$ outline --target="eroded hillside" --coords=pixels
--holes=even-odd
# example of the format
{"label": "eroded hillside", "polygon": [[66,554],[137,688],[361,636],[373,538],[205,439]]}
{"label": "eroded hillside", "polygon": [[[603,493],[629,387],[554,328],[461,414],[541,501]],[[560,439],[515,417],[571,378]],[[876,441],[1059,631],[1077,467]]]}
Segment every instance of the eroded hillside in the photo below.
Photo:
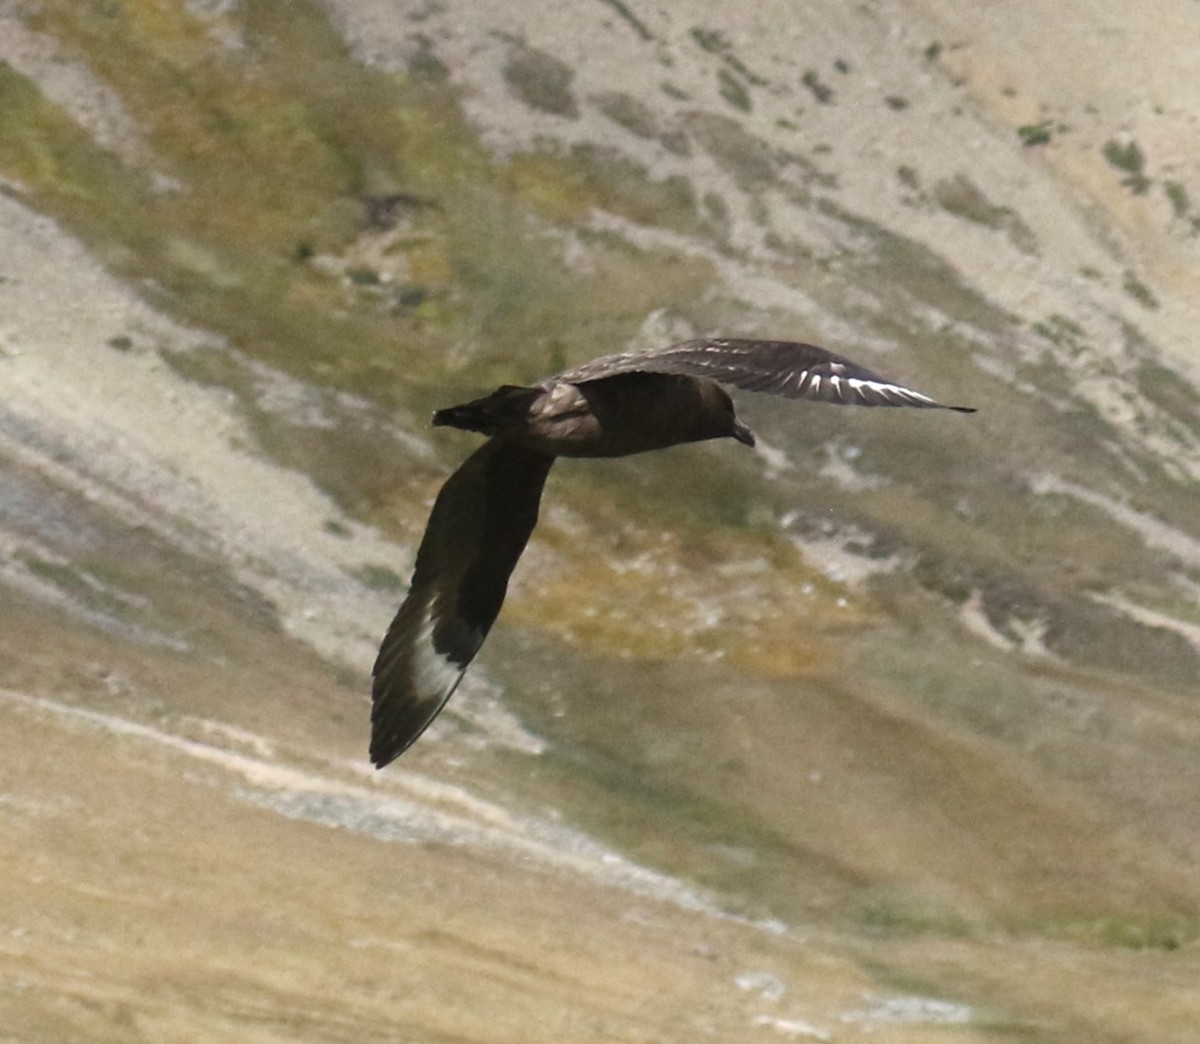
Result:
{"label": "eroded hillside", "polygon": [[[8,845],[1,1004],[19,1039],[506,1040],[990,1039],[1184,1041],[1195,1021],[1200,620],[1200,363],[1193,347],[1200,224],[1192,4],[1159,0],[1113,20],[1095,4],[1006,3],[1003,14],[932,2],[654,6],[602,0],[552,12],[509,2],[26,0],[0,4],[0,604],[0,711],[5,719],[0,820]],[[426,428],[431,408],[604,353],[715,332],[810,339],[979,413],[971,418],[795,405],[742,394],[738,409],[762,436],[756,454],[715,444],[616,462],[564,462],[551,477],[541,523],[486,650],[434,730],[392,770],[365,767],[367,676],[375,643],[402,593],[430,501],[471,437]]]}

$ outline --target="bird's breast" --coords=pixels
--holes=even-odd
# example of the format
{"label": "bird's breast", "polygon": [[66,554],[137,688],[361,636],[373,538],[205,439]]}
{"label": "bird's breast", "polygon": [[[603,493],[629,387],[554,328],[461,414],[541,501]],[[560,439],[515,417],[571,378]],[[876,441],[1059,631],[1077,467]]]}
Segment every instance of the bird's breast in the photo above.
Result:
{"label": "bird's breast", "polygon": [[563,383],[545,387],[519,437],[522,445],[540,452],[569,457],[617,457],[655,450],[726,434],[713,415],[700,380],[673,376],[635,373],[590,381],[578,385]]}

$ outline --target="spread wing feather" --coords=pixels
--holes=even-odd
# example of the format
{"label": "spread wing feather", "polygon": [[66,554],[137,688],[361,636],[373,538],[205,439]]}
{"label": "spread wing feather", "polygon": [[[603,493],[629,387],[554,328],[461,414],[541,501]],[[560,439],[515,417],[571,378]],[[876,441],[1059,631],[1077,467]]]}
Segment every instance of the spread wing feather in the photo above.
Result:
{"label": "spread wing feather", "polygon": [[542,488],[554,458],[493,438],[468,458],[444,485],[437,498],[418,552],[410,590],[385,636],[374,667],[371,760],[381,768],[413,744],[450,698],[497,616],[506,593],[508,580],[536,523]]}
{"label": "spread wing feather", "polygon": [[545,385],[560,381],[577,384],[631,372],[651,372],[708,378],[747,390],[780,395],[787,398],[849,405],[941,408],[974,413],[972,407],[946,406],[915,390],[882,377],[844,357],[813,345],[795,342],[727,339],[696,339],[662,349],[605,356],[551,378]]}

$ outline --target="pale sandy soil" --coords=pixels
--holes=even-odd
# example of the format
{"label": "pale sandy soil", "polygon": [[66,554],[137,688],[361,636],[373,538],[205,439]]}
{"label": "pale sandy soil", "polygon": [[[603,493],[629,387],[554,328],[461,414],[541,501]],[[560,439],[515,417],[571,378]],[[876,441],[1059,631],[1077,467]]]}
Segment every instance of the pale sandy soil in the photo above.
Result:
{"label": "pale sandy soil", "polygon": [[[21,625],[6,629],[0,667],[25,688],[0,690],[0,831],[5,851],[0,907],[0,1015],[9,1041],[642,1041],[983,1041],[1013,1034],[1044,1040],[1139,1039],[1150,1023],[1157,1041],[1186,1041],[1193,1023],[1194,959],[1108,952],[1045,941],[921,939],[861,942],[801,925],[753,924],[718,914],[699,893],[637,869],[568,831],[546,827],[404,768],[388,777],[367,776],[351,767],[360,729],[352,703],[297,649],[289,664],[277,661],[278,637],[242,622],[239,639],[217,671],[176,655],[62,629],[59,613],[6,597]],[[929,987],[934,981],[956,984],[954,995]]]}

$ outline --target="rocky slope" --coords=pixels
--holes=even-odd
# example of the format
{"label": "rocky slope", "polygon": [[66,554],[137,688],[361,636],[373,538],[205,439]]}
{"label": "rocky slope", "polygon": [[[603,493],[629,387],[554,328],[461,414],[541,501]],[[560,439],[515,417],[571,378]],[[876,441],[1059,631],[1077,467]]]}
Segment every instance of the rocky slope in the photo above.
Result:
{"label": "rocky slope", "polygon": [[[1194,4],[1156,0],[1114,18],[1103,4],[1015,2],[978,9],[928,0],[737,7],[596,0],[553,11],[505,1],[229,0],[0,1],[0,547],[0,818],[8,859],[0,918],[0,1010],[14,1039],[509,1040],[876,1039],[1189,1040],[1196,1019],[1200,628],[1200,358],[1194,350],[1200,230]],[[405,580],[431,497],[471,440],[425,427],[430,408],[605,352],[710,332],[812,339],[979,414],[969,417],[810,408],[742,395],[738,409],[763,438],[756,454],[710,445],[621,462],[567,462],[551,476],[543,518],[496,631],[446,716],[396,768],[376,775],[365,766],[367,670]]]}

